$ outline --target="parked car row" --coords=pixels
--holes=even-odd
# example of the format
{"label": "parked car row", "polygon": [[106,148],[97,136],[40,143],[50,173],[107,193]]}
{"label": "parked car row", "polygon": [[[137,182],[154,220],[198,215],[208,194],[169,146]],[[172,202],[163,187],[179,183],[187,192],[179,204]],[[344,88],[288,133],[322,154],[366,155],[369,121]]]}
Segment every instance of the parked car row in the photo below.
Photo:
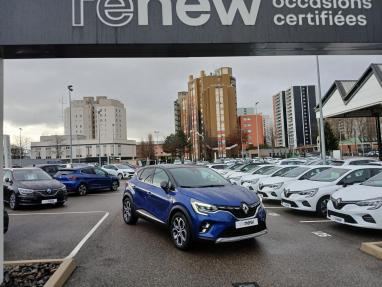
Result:
{"label": "parked car row", "polygon": [[223,174],[232,184],[242,186],[253,192],[257,193],[262,199],[280,201],[282,206],[290,209],[313,212],[320,216],[327,217],[334,222],[367,228],[382,229],[382,166],[375,162],[364,162],[364,159],[351,159],[335,162],[335,166],[331,165],[261,165],[246,173],[230,170]]}

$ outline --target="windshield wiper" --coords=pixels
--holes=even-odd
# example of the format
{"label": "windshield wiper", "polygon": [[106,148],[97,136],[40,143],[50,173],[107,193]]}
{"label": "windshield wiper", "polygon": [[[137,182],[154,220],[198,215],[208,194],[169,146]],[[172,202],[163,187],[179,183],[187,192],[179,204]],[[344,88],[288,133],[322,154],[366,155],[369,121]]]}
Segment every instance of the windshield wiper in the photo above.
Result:
{"label": "windshield wiper", "polygon": [[208,185],[198,186],[198,188],[202,188],[215,187],[223,187],[226,185],[221,185],[223,184],[219,185]]}

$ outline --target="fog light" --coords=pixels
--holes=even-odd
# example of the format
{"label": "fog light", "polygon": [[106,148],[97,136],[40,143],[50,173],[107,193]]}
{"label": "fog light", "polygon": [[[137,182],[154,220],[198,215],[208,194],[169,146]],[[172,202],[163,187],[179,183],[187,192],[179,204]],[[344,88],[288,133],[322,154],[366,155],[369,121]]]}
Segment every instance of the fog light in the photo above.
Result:
{"label": "fog light", "polygon": [[201,229],[201,233],[205,233],[210,229],[211,225],[209,222],[206,222],[202,224]]}

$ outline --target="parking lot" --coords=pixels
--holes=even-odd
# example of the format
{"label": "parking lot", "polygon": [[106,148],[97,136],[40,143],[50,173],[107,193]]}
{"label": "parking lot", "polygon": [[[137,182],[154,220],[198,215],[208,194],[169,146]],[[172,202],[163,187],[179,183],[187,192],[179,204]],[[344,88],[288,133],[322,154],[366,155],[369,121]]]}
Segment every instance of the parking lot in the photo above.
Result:
{"label": "parking lot", "polygon": [[58,208],[30,209],[10,211],[10,228],[5,237],[5,260],[37,259],[46,258],[64,258],[73,254],[79,266],[66,286],[230,286],[234,283],[255,282],[260,286],[379,286],[382,279],[381,262],[359,251],[361,242],[382,241],[382,232],[378,231],[357,229],[338,225],[308,213],[304,213],[287,210],[277,204],[264,201],[268,214],[268,234],[253,241],[217,245],[210,243],[197,243],[193,249],[187,252],[181,252],[175,248],[169,238],[167,229],[153,223],[140,220],[136,226],[127,226],[123,221],[121,214],[121,202],[122,188],[117,192],[102,192],[90,194],[86,197],[70,196],[66,207]]}

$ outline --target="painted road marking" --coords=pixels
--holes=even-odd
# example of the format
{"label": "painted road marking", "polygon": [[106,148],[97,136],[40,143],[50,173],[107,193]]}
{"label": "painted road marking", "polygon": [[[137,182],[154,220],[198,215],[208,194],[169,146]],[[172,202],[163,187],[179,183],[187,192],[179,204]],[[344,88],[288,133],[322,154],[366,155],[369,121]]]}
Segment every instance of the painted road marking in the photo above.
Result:
{"label": "painted road marking", "polygon": [[282,206],[278,207],[269,207],[265,206],[265,209],[284,209],[286,208]]}
{"label": "painted road marking", "polygon": [[9,216],[23,216],[40,215],[62,215],[79,214],[92,214],[101,213],[105,213],[105,211],[84,211],[82,212],[60,212],[54,213],[56,212],[46,213],[9,213]]}
{"label": "painted road marking", "polygon": [[331,235],[322,231],[315,231],[317,232],[313,232],[311,233],[319,237],[323,238],[332,237]]}
{"label": "painted road marking", "polygon": [[312,220],[308,221],[300,221],[300,223],[324,223],[333,222],[330,220]]}
{"label": "painted road marking", "polygon": [[80,250],[87,241],[95,232],[99,227],[105,220],[109,215],[109,212],[105,212],[105,214],[98,222],[86,235],[78,244],[73,250],[66,258],[66,259],[75,257]]}
{"label": "painted road marking", "polygon": [[269,216],[279,217],[280,215],[281,214],[270,212],[266,214],[270,215]]}

